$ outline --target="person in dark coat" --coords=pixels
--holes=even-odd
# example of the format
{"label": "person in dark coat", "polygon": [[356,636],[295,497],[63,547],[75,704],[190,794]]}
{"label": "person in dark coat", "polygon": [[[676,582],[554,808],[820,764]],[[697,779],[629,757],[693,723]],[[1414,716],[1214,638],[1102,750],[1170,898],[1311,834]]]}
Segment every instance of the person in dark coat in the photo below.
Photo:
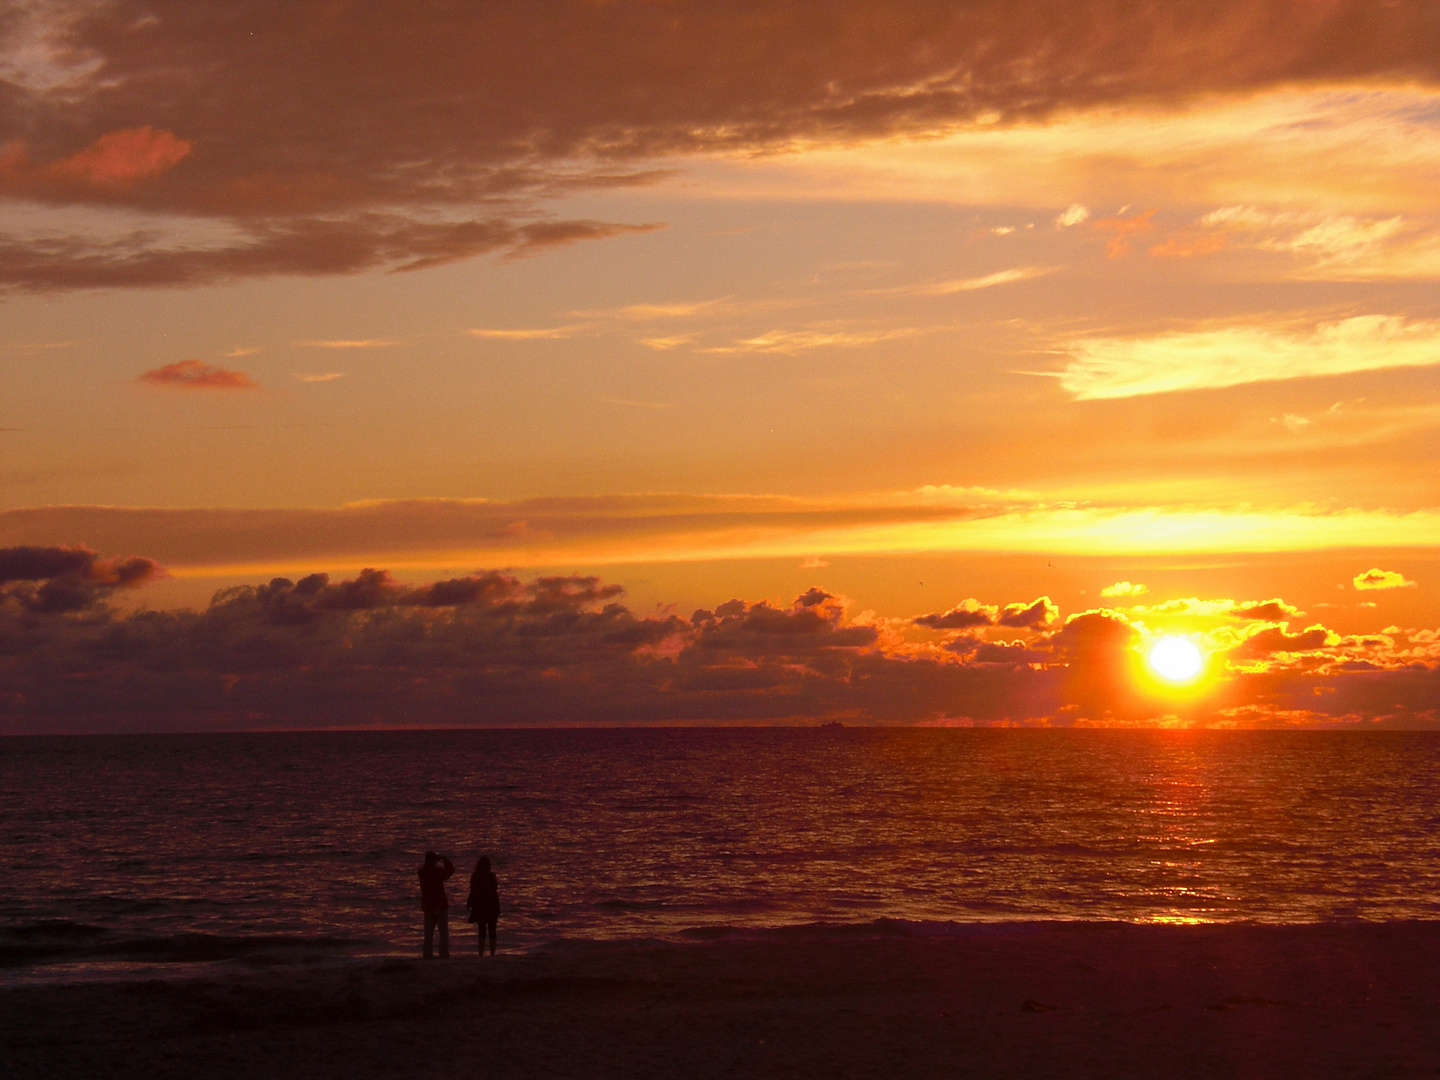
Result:
{"label": "person in dark coat", "polygon": [[491,861],[488,856],[482,856],[477,862],[470,879],[470,890],[465,903],[470,910],[469,921],[477,923],[479,951],[483,955],[488,934],[491,956],[496,952],[496,929],[499,911],[498,882],[496,875],[491,871]]}
{"label": "person in dark coat", "polygon": [[425,853],[425,862],[417,871],[421,889],[421,905],[424,916],[424,933],[423,958],[432,958],[432,943],[437,927],[439,931],[439,956],[447,959],[449,955],[448,919],[449,902],[444,883],[454,873],[454,866],[448,858],[440,857],[433,850]]}

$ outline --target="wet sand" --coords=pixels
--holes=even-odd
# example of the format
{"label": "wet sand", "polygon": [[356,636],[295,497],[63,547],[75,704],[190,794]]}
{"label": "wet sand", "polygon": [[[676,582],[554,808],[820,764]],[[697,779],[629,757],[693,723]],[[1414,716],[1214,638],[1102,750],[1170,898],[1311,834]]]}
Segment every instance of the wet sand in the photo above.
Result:
{"label": "wet sand", "polygon": [[1292,927],[1071,925],[968,927],[943,935],[918,935],[901,927],[782,931],[678,945],[625,943],[561,946],[522,957],[364,960],[340,969],[251,971],[201,979],[36,987],[0,991],[0,1075],[7,1077],[177,1077],[585,1077],[1005,1077],[1288,1078],[1440,1076],[1440,923]]}

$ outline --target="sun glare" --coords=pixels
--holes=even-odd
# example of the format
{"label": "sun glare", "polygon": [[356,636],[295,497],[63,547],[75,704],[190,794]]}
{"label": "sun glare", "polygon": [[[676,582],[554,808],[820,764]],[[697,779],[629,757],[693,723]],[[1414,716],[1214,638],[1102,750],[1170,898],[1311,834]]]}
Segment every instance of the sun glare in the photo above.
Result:
{"label": "sun glare", "polygon": [[1152,646],[1147,656],[1147,664],[1160,678],[1173,683],[1186,683],[1199,675],[1204,665],[1204,659],[1198,646],[1188,638],[1176,636],[1168,636],[1160,639]]}

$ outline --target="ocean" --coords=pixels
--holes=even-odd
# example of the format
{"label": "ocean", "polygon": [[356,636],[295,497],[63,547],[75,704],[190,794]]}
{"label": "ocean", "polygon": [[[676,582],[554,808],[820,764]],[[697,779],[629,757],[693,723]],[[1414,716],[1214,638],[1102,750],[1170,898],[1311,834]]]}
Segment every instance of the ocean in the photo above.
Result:
{"label": "ocean", "polygon": [[358,955],[418,954],[421,923],[415,870],[428,847],[452,857],[452,950],[473,952],[476,938],[461,906],[475,858],[490,854],[501,885],[500,948],[519,951],[598,939],[676,940],[813,925],[905,927],[934,934],[978,923],[1051,920],[1272,922],[1436,919],[1440,907],[1440,733],[940,730],[831,728],[515,730],[6,738],[0,749],[0,983],[134,976],[182,965],[321,963]]}

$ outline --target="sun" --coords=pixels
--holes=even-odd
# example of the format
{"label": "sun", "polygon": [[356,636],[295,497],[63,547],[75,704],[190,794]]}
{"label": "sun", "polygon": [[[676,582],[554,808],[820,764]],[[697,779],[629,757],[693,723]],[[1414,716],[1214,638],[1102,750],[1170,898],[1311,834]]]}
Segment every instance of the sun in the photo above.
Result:
{"label": "sun", "polygon": [[1189,638],[1177,636],[1168,636],[1158,639],[1150,649],[1146,658],[1148,665],[1155,674],[1167,682],[1178,684],[1190,682],[1200,674],[1204,666],[1204,657],[1198,646]]}

